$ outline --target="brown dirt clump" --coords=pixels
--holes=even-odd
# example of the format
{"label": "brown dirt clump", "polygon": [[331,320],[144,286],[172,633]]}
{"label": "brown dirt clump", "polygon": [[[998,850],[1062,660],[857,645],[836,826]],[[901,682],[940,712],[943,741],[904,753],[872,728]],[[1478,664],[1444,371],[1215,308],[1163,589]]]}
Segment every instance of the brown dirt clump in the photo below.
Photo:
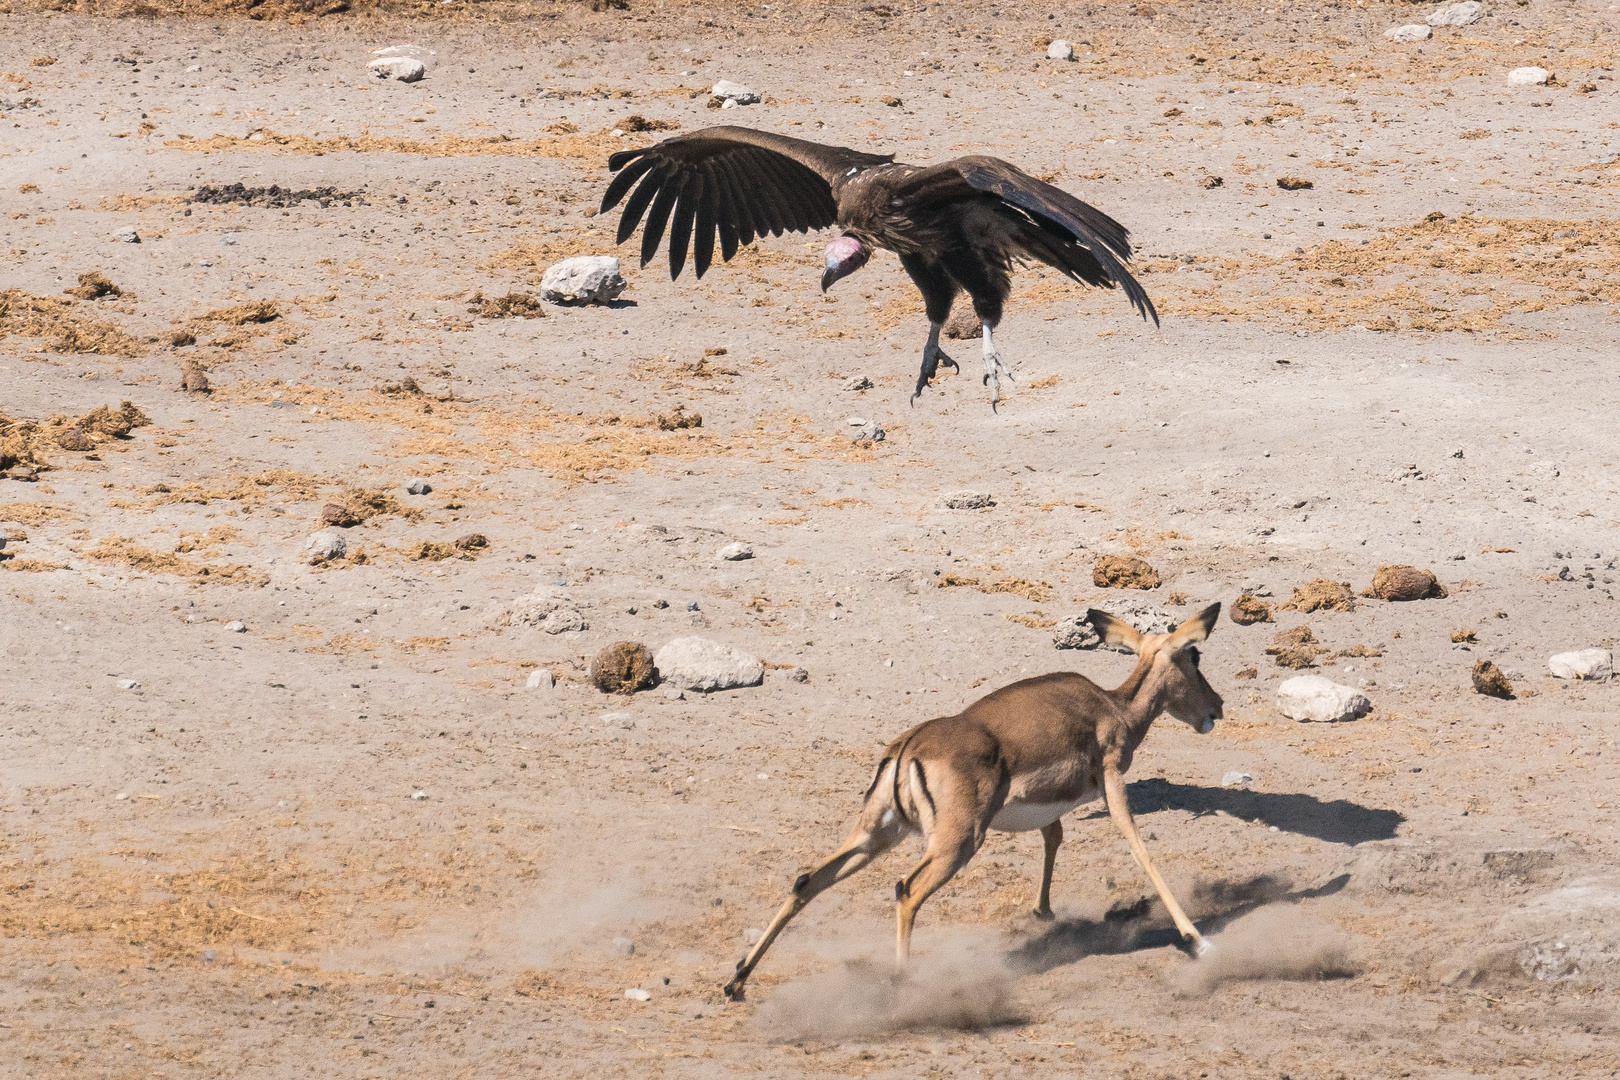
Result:
{"label": "brown dirt clump", "polygon": [[634,114],[618,122],[616,126],[623,131],[631,133],[653,131],[669,131],[678,130],[681,126],[678,121],[655,119],[650,120],[638,114]]}
{"label": "brown dirt clump", "polygon": [[1048,602],[1052,597],[1055,590],[1050,583],[1045,581],[1035,582],[1019,577],[1005,577],[981,586],[980,591],[988,594],[1005,593],[1017,595],[1036,603]]}
{"label": "brown dirt clump", "polygon": [[1490,660],[1482,659],[1475,664],[1471,674],[1472,685],[1476,693],[1502,699],[1511,699],[1514,695],[1512,684],[1503,671]]}
{"label": "brown dirt clump", "polygon": [[421,541],[406,550],[406,557],[414,561],[442,561],[456,557],[460,554],[454,545],[449,543],[429,541]]}
{"label": "brown dirt clump", "polygon": [[195,333],[188,330],[177,330],[170,333],[168,337],[169,344],[174,347],[183,347],[195,345],[197,339]]}
{"label": "brown dirt clump", "polygon": [[319,519],[322,525],[333,526],[340,528],[349,528],[360,524],[365,519],[345,506],[333,503],[328,503],[323,506]]}
{"label": "brown dirt clump", "polygon": [[1229,615],[1232,622],[1239,625],[1248,625],[1259,622],[1269,622],[1273,620],[1272,605],[1250,594],[1244,593],[1232,604]]}
{"label": "brown dirt clump", "polygon": [[79,275],[77,286],[64,290],[66,294],[85,301],[92,301],[108,295],[122,296],[122,289],[99,272],[91,271]]}
{"label": "brown dirt clump", "polygon": [[144,345],[107,321],[79,316],[76,301],[52,297],[38,296],[15,289],[0,290],[0,337],[10,334],[46,338],[49,350],[62,353],[112,355],[132,357],[145,355]]}
{"label": "brown dirt clump", "polygon": [[1255,680],[1258,676],[1258,668],[1254,666],[1249,666],[1234,673],[1233,678],[1236,680]]}
{"label": "brown dirt clump", "polygon": [[1293,669],[1300,669],[1315,666],[1316,658],[1329,650],[1318,645],[1309,625],[1301,625],[1278,633],[1274,638],[1272,645],[1265,650],[1266,654],[1274,657],[1278,666]]}
{"label": "brown dirt clump", "polygon": [[671,413],[657,415],[655,419],[658,429],[664,431],[670,431],[697,428],[702,428],[703,416],[697,413],[685,413],[685,405],[677,405]]}
{"label": "brown dirt clump", "polygon": [[1306,614],[1317,611],[1349,612],[1354,610],[1354,595],[1349,583],[1335,582],[1325,578],[1316,578],[1303,586],[1296,587],[1290,600],[1281,606],[1279,610],[1295,611]]}
{"label": "brown dirt clump", "polygon": [[1143,559],[1133,556],[1103,555],[1098,558],[1093,569],[1093,584],[1102,588],[1125,588],[1145,590],[1156,588],[1162,584],[1161,576]]}
{"label": "brown dirt clump", "polygon": [[467,556],[476,557],[476,554],[488,548],[490,543],[487,537],[480,533],[470,533],[458,538],[453,542],[453,546],[460,552]]}
{"label": "brown dirt clump", "polygon": [[605,648],[594,658],[590,666],[590,678],[595,687],[604,693],[630,694],[654,685],[655,673],[652,654],[644,644],[631,641],[619,641]]}
{"label": "brown dirt clump", "polygon": [[274,300],[259,300],[213,310],[196,317],[198,321],[221,322],[231,325],[263,324],[282,317]]}
{"label": "brown dirt clump", "polygon": [[126,399],[116,411],[104,404],[76,419],[59,415],[51,417],[46,423],[45,430],[50,439],[61,449],[77,452],[89,452],[110,441],[127,438],[135,428],[151,424],[150,418]]}
{"label": "brown dirt clump", "polygon": [[946,573],[941,576],[935,584],[939,588],[962,587],[977,587],[979,583],[979,578],[960,575],[952,573]]}
{"label": "brown dirt clump", "polygon": [[[387,489],[376,489],[350,492],[341,505],[341,509],[354,519],[353,524],[357,524],[375,517],[397,515],[413,522],[420,520],[424,515],[422,510],[403,504]],[[323,509],[323,521],[326,514]]]}
{"label": "brown dirt clump", "polygon": [[482,318],[492,319],[505,318],[543,318],[547,316],[543,303],[530,293],[514,292],[498,298],[483,298],[477,306],[470,309]]}
{"label": "brown dirt clump", "polygon": [[1451,643],[1477,643],[1477,631],[1465,629],[1460,629],[1452,632],[1450,636]]}
{"label": "brown dirt clump", "polygon": [[1277,188],[1290,191],[1311,189],[1315,186],[1312,180],[1299,177],[1283,176],[1276,179]]}
{"label": "brown dirt clump", "polygon": [[207,394],[211,392],[211,387],[205,370],[200,363],[195,360],[188,360],[183,367],[181,375],[181,387],[185,392]]}
{"label": "brown dirt clump", "polygon": [[1447,591],[1432,572],[1404,564],[1379,566],[1368,589],[1361,596],[1391,601],[1409,601],[1447,598]]}
{"label": "brown dirt clump", "polygon": [[36,442],[40,426],[31,422],[19,422],[0,413],[0,470],[7,470],[19,465],[41,467],[46,463],[37,455]]}

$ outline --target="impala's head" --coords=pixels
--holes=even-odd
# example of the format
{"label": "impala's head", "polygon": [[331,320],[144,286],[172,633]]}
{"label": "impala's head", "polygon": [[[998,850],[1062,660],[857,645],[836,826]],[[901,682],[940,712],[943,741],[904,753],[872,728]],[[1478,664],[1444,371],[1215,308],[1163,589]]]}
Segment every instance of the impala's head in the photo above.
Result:
{"label": "impala's head", "polygon": [[872,253],[872,249],[855,236],[846,233],[830,242],[825,252],[825,266],[821,281],[821,288],[823,293],[835,282],[859,269],[866,264]]}
{"label": "impala's head", "polygon": [[1197,644],[1205,640],[1216,624],[1221,605],[1217,602],[1166,634],[1142,634],[1116,617],[1095,609],[1088,610],[1088,618],[1105,643],[1122,645],[1139,655],[1147,670],[1145,679],[1151,682],[1163,709],[1204,735],[1213,730],[1215,722],[1223,717],[1223,701],[1201,673]]}

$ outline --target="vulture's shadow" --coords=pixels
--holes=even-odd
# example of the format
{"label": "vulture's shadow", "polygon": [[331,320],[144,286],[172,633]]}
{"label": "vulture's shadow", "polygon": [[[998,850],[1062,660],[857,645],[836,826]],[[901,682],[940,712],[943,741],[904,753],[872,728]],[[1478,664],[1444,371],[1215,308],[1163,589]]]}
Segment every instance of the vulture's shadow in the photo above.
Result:
{"label": "vulture's shadow", "polygon": [[1261,792],[1237,788],[1219,788],[1177,783],[1158,778],[1148,778],[1129,783],[1129,799],[1134,814],[1143,815],[1169,809],[1184,809],[1201,816],[1221,811],[1247,821],[1259,821],[1282,830],[1334,843],[1350,845],[1395,838],[1397,827],[1406,821],[1403,814],[1394,810],[1367,807],[1347,800],[1322,801],[1306,794]]}
{"label": "vulture's shadow", "polygon": [[[1145,896],[1130,904],[1117,904],[1100,919],[1066,919],[1055,922],[1045,932],[1007,954],[1008,965],[1021,974],[1037,974],[1096,955],[1116,955],[1171,946],[1187,951],[1187,946],[1161,906],[1153,898]],[[1336,894],[1349,882],[1349,874],[1342,874],[1315,888],[1292,890],[1287,880],[1268,874],[1240,882],[1219,882],[1201,887],[1197,894],[1198,906],[1211,910],[1195,921],[1204,935],[1214,935],[1240,917],[1271,903],[1292,903]]]}

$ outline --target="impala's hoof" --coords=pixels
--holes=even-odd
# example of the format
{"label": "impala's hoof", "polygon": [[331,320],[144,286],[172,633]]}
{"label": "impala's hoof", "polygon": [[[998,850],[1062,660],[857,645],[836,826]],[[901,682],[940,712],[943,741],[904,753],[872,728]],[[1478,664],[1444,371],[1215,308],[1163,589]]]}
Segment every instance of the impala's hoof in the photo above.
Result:
{"label": "impala's hoof", "polygon": [[1050,910],[1036,910],[1032,912],[1032,916],[1039,921],[1046,922],[1050,922],[1055,920],[1055,914]]}
{"label": "impala's hoof", "polygon": [[745,989],[743,985],[735,981],[723,985],[722,992],[724,998],[729,1001],[742,1001],[744,998]]}

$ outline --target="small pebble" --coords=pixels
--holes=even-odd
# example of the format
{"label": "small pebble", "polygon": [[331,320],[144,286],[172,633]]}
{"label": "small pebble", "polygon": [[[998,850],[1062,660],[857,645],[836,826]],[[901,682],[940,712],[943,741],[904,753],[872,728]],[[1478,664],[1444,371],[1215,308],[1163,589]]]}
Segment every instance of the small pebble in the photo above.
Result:
{"label": "small pebble", "polygon": [[1239,771],[1229,771],[1221,777],[1221,787],[1245,787],[1253,781],[1252,775]]}
{"label": "small pebble", "polygon": [[624,998],[643,1002],[650,1001],[651,995],[647,990],[640,988],[629,988],[624,991]]}
{"label": "small pebble", "polygon": [[128,793],[121,792],[116,795],[115,798],[116,801],[127,801],[129,797]]}
{"label": "small pebble", "polygon": [[245,633],[247,629],[246,624],[240,620],[234,620],[227,623],[224,628],[227,632],[238,633]]}
{"label": "small pebble", "polygon": [[635,946],[632,939],[625,937],[614,937],[612,940],[612,948],[615,953],[622,956],[627,956],[632,955],[635,951]]}
{"label": "small pebble", "polygon": [[433,490],[430,484],[422,478],[412,478],[406,483],[405,488],[408,494],[415,495],[422,495],[429,494]]}
{"label": "small pebble", "polygon": [[740,542],[733,542],[717,550],[716,557],[727,561],[741,561],[753,558],[754,553],[751,546]]}
{"label": "small pebble", "polygon": [[698,602],[694,600],[688,602],[685,609],[690,612],[694,612],[700,610]]}
{"label": "small pebble", "polygon": [[684,700],[685,696],[684,692],[681,688],[672,686],[667,686],[661,689],[662,695],[667,699],[674,701]]}
{"label": "small pebble", "polygon": [[211,962],[215,960],[216,956],[215,950],[211,949],[207,949],[203,951],[201,958],[207,962]]}
{"label": "small pebble", "polygon": [[851,416],[846,419],[846,425],[854,427],[864,427],[868,422],[866,418],[857,416]]}
{"label": "small pebble", "polygon": [[526,681],[526,687],[530,689],[551,689],[555,686],[552,670],[542,668],[531,672]]}
{"label": "small pebble", "polygon": [[424,801],[428,799],[428,796],[426,792],[422,790],[417,790],[411,794],[410,798],[415,801]]}
{"label": "small pebble", "polygon": [[758,943],[764,936],[763,930],[755,927],[751,927],[746,930],[744,935],[746,943],[751,946]]}
{"label": "small pebble", "polygon": [[128,690],[137,688],[141,685],[137,680],[127,678],[118,680],[117,685],[119,689]]}

